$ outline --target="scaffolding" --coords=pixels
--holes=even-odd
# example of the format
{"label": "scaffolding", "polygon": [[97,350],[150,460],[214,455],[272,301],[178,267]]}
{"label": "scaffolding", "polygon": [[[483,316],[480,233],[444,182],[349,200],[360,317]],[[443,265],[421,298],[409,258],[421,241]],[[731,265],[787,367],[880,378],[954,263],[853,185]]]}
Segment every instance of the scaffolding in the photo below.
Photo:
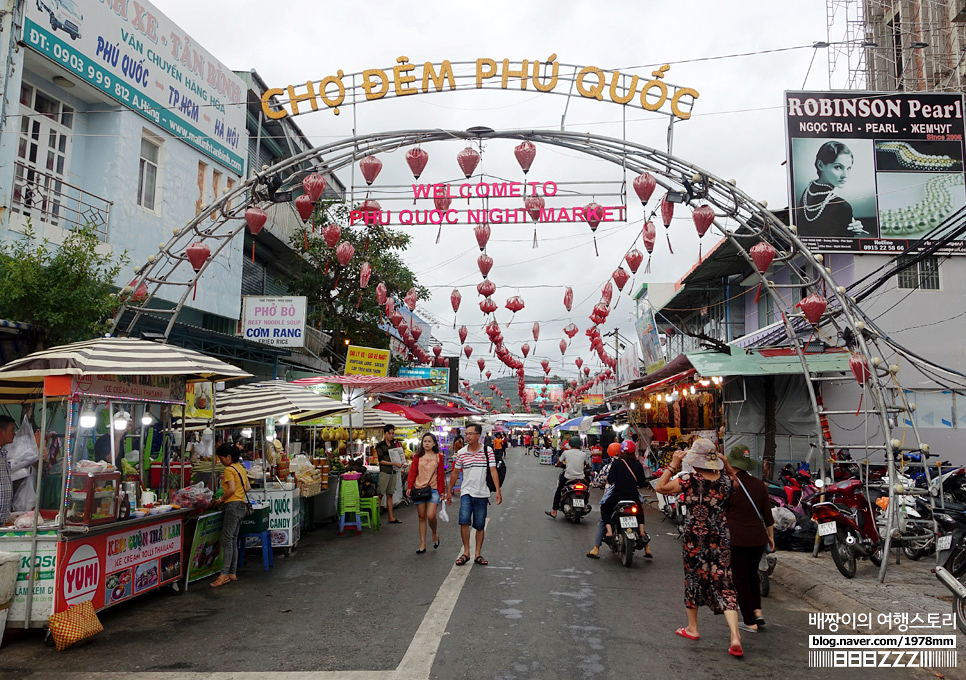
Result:
{"label": "scaffolding", "polygon": [[966,83],[966,0],[826,0],[829,89],[865,89],[875,91],[935,91],[962,92]]}

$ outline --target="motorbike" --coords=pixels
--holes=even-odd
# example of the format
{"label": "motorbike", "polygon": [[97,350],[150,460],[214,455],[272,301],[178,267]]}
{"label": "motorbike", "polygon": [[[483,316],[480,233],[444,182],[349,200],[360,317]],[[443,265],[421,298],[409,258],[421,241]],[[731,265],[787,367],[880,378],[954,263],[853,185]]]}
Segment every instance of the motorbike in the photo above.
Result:
{"label": "motorbike", "polygon": [[[678,531],[678,537],[682,533],[686,517],[686,508],[683,501],[683,493],[679,494],[666,495],[655,492],[659,508],[666,519],[674,523]],[[653,489],[658,484],[657,479],[650,482]],[[662,472],[660,469],[655,477],[660,478]],[[682,473],[678,473],[675,478]]]}
{"label": "motorbike", "polygon": [[765,552],[759,563],[759,575],[760,593],[762,597],[768,597],[770,592],[770,577],[776,568],[777,562],[777,555],[773,552]]}
{"label": "motorbike", "polygon": [[884,557],[882,545],[872,506],[862,490],[862,483],[856,479],[848,479],[829,485],[824,492],[829,500],[811,505],[811,515],[824,544],[830,547],[834,563],[842,575],[850,579],[856,575],[858,558],[868,558],[875,566],[880,566]]}
{"label": "motorbike", "polygon": [[568,480],[561,492],[560,508],[566,518],[573,523],[579,523],[583,517],[591,512],[590,495],[589,485],[585,479]]}
{"label": "motorbike", "polygon": [[634,550],[643,550],[649,542],[650,538],[644,529],[644,519],[641,506],[636,501],[619,501],[614,510],[611,517],[615,533],[607,542],[615,554],[619,556],[624,566],[629,568],[632,564]]}
{"label": "motorbike", "polygon": [[966,524],[956,520],[945,513],[937,512],[935,517],[941,528],[941,534],[937,540],[938,560],[933,572],[943,585],[949,589],[953,597],[952,608],[956,624],[960,631],[966,634],[966,585],[962,582],[966,572]]}

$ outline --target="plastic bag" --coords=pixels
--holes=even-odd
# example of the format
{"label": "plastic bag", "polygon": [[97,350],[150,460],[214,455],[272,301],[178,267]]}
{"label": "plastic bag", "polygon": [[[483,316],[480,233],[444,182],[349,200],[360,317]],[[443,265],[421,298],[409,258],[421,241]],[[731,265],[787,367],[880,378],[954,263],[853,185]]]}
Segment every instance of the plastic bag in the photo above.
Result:
{"label": "plastic bag", "polygon": [[26,478],[20,484],[14,496],[11,508],[13,512],[25,512],[33,510],[36,504],[36,486],[37,480],[35,471],[31,469]]}
{"label": "plastic bag", "polygon": [[449,517],[446,508],[446,502],[444,499],[439,505],[439,507],[437,515],[440,520],[444,522],[449,522]]}
{"label": "plastic bag", "polygon": [[20,427],[12,443],[7,449],[7,459],[10,469],[13,474],[12,479],[17,480],[27,476],[27,472],[17,472],[38,461],[38,451],[34,431],[28,419],[24,417]]}
{"label": "plastic bag", "polygon": [[795,514],[789,509],[782,507],[773,507],[772,512],[776,530],[782,531],[787,530],[795,526],[796,522]]}
{"label": "plastic bag", "polygon": [[187,507],[192,508],[206,508],[210,503],[213,497],[213,493],[211,489],[206,488],[204,482],[199,482],[195,484],[176,491],[172,499],[173,503],[183,508]]}

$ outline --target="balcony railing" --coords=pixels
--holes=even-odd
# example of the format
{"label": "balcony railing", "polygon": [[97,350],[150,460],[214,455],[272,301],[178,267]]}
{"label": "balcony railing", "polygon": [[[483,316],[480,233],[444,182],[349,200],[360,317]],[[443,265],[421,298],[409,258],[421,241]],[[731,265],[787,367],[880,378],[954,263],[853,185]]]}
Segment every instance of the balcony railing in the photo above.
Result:
{"label": "balcony railing", "polygon": [[113,202],[85,191],[55,175],[49,174],[20,162],[16,162],[11,211],[13,215],[19,215],[23,222],[29,217],[34,224],[41,223],[73,231],[88,224],[92,227],[103,242],[107,240],[110,210]]}

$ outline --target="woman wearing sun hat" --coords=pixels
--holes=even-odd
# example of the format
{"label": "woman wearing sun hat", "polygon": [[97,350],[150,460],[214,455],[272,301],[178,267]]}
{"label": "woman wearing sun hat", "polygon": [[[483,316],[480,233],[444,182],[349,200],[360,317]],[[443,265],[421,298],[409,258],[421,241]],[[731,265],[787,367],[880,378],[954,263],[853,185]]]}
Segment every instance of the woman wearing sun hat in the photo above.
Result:
{"label": "woman wearing sun hat", "polygon": [[773,519],[766,486],[749,472],[758,466],[746,445],[735,445],[730,449],[727,459],[728,466],[734,470],[733,479],[736,483],[727,512],[727,519],[732,549],[731,557],[733,578],[739,606],[742,616],[742,629],[751,632],[757,632],[759,626],[765,623],[763,618],[758,566],[766,546],[774,550]]}
{"label": "woman wearing sun hat", "polygon": [[[737,657],[743,656],[738,623],[738,605],[731,572],[731,544],[726,518],[727,505],[733,489],[731,477],[723,471],[724,463],[710,440],[698,436],[687,451],[675,451],[670,465],[666,466],[655,489],[659,493],[667,495],[683,493],[687,512],[682,539],[685,574],[685,604],[689,625],[675,631],[677,635],[693,640],[700,639],[697,622],[698,607],[705,604],[716,614],[723,613],[730,631],[730,645],[727,653]],[[672,476],[681,470],[682,464],[694,467],[694,472],[672,480]]]}

